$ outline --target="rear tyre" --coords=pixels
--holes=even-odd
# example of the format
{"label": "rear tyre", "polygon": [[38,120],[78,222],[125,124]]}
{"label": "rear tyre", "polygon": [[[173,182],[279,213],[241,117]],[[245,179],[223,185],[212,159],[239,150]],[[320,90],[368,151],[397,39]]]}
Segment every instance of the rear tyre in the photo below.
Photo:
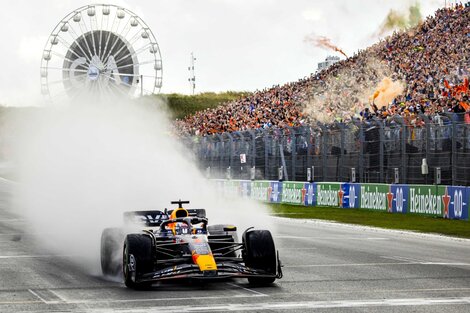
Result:
{"label": "rear tyre", "polygon": [[122,245],[124,238],[122,231],[118,228],[107,228],[103,230],[101,238],[101,247],[100,251],[101,259],[101,267],[103,275],[115,276],[119,274],[122,268],[122,261],[121,257],[122,251]]}
{"label": "rear tyre", "polygon": [[273,283],[276,279],[277,259],[274,241],[269,230],[253,230],[244,233],[243,238],[244,250],[242,256],[246,266],[251,268],[265,271],[268,275],[273,275],[273,277],[249,277],[248,280],[251,284],[258,285],[268,285]]}
{"label": "rear tyre", "polygon": [[124,243],[123,258],[123,273],[125,285],[129,288],[136,289],[144,289],[150,287],[151,283],[145,282],[141,283],[137,282],[140,276],[146,273],[152,272],[153,270],[152,239],[148,236],[141,234],[128,234]]}

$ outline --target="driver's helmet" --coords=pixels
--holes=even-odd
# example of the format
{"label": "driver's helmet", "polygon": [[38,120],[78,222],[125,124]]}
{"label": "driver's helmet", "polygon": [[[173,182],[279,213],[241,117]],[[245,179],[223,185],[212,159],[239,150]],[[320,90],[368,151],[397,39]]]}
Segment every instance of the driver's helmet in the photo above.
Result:
{"label": "driver's helmet", "polygon": [[[171,229],[173,234],[176,235],[182,234],[186,234],[190,233],[190,228],[188,224],[187,223],[179,222],[173,222],[175,223],[170,223],[166,226]],[[177,208],[171,213],[170,218],[171,219],[181,218],[188,217],[189,214],[187,210],[183,208]]]}
{"label": "driver's helmet", "polygon": [[188,224],[186,223],[180,222],[176,222],[178,223],[172,223],[175,224],[172,230],[174,231],[172,232],[176,235],[190,234],[190,228]]}

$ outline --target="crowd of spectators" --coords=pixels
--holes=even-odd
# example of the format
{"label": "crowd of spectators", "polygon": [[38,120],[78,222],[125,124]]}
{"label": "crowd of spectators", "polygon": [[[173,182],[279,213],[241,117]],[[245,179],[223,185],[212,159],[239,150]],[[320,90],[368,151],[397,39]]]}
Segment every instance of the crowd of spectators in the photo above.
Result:
{"label": "crowd of spectators", "polygon": [[367,120],[372,118],[387,119],[395,115],[401,115],[407,123],[413,126],[421,126],[423,122],[420,116],[425,115],[432,117],[438,114],[449,113],[459,113],[458,118],[463,122],[470,123],[469,86],[468,82],[470,63],[470,2],[465,5],[460,4],[452,8],[442,8],[414,29],[397,32],[366,49],[359,51],[353,56],[296,82],[276,86],[255,92],[249,96],[198,112],[174,123],[177,131],[180,135],[205,135],[223,132],[231,132],[257,128],[282,127],[293,127],[305,125],[314,122],[304,109],[306,105],[319,90],[325,90],[329,87],[325,82],[330,78],[349,71],[357,84],[361,84],[364,78],[357,73],[364,69],[364,64],[372,57],[377,59],[389,68],[393,78],[405,82],[405,88],[402,94],[396,97],[386,105],[379,106],[372,101],[353,106],[354,112],[348,111],[348,116],[336,109],[335,103],[328,103],[328,97],[324,101],[325,114],[332,115],[334,119],[355,119]]}

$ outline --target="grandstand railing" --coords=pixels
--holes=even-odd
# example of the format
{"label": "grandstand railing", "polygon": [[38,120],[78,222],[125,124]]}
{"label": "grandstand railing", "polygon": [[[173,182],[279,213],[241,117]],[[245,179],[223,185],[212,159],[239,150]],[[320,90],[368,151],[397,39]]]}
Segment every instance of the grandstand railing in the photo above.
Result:
{"label": "grandstand railing", "polygon": [[[408,125],[399,115],[385,121],[374,119],[363,122],[359,121],[293,128],[271,128],[219,134],[202,137],[187,137],[183,140],[194,152],[201,168],[211,178],[253,179],[257,180],[328,181],[374,183],[388,183],[470,185],[470,124],[465,123],[463,115],[448,114],[431,117],[420,115],[425,124],[419,127]],[[428,174],[423,174],[423,163],[427,164]]]}

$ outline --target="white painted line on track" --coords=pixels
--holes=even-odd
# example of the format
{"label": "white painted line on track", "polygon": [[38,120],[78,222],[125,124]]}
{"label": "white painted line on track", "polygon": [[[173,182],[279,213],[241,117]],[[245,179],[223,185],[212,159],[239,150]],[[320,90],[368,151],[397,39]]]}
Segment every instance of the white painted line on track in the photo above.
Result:
{"label": "white painted line on track", "polygon": [[[453,297],[451,298],[427,298],[377,299],[355,300],[319,301],[275,302],[254,303],[246,304],[218,304],[199,306],[194,305],[180,306],[167,306],[148,308],[128,309],[118,310],[123,313],[136,313],[145,312],[149,313],[158,312],[167,312],[171,313],[188,312],[201,312],[248,311],[287,310],[321,309],[338,308],[359,308],[382,307],[419,306],[448,305],[470,305],[470,297]],[[101,309],[89,310],[89,312],[105,312]]]}
{"label": "white painted line on track", "polygon": [[279,239],[295,239],[316,240],[355,240],[353,241],[362,240],[391,240],[390,238],[380,237],[374,237],[354,236],[350,236],[346,235],[342,236],[332,236],[328,237],[326,236],[322,237],[316,236],[302,236],[282,235],[275,235],[274,238]]}
{"label": "white painted line on track", "polygon": [[[359,290],[355,289],[347,289],[339,291],[309,291],[295,292],[295,296],[309,296],[321,294],[331,295],[342,294],[363,294],[364,292],[371,293],[384,293],[388,294],[397,293],[403,294],[420,293],[425,293],[434,292],[445,293],[466,292],[470,291],[470,288],[426,288],[418,289],[420,288],[406,289],[375,289],[363,289]],[[281,292],[274,294],[277,296],[274,298],[279,298],[282,296],[288,296],[293,294],[289,292]]]}
{"label": "white painted line on track", "polygon": [[55,291],[50,289],[48,289],[48,293],[49,292],[59,299],[60,300],[65,303],[67,303],[67,300],[62,296]]}
{"label": "white painted line on track", "polygon": [[47,304],[49,304],[49,302],[47,301],[38,294],[32,290],[30,289],[28,289],[28,293],[29,292],[44,303]]}
{"label": "white painted line on track", "polygon": [[307,250],[315,250],[319,249],[315,247],[301,248],[284,248],[284,247],[280,250],[285,251],[292,250],[296,251]]}
{"label": "white painted line on track", "polygon": [[21,222],[26,221],[25,219],[13,218],[11,219],[0,219],[0,222],[5,223],[17,222]]}
{"label": "white painted line on track", "polygon": [[27,258],[44,258],[61,257],[65,257],[68,255],[6,255],[4,256],[0,256],[0,259],[10,259]]}
{"label": "white painted line on track", "polygon": [[403,262],[421,263],[424,261],[414,258],[399,256],[379,256],[382,258],[386,259],[395,260]]}
{"label": "white painted line on track", "polygon": [[261,295],[255,294],[251,294],[247,295],[241,295],[219,296],[214,296],[198,297],[196,296],[192,297],[158,298],[147,298],[137,299],[133,298],[129,299],[75,299],[67,299],[64,303],[71,304],[87,304],[110,303],[134,303],[155,302],[176,301],[213,300],[218,300],[238,298],[254,298],[261,297]]}
{"label": "white painted line on track", "polygon": [[452,266],[470,266],[470,263],[456,262],[383,262],[379,263],[350,263],[328,264],[306,264],[288,265],[284,264],[284,268],[301,268],[322,267],[351,267],[374,266],[384,266],[417,265],[429,265]]}
{"label": "white painted line on track", "polygon": [[225,283],[228,285],[243,289],[244,290],[248,291],[255,294],[259,296],[268,297],[268,295],[251,289],[244,287],[241,286],[233,283]]}
{"label": "white painted line on track", "polygon": [[405,265],[420,264],[422,263],[402,262],[392,262],[386,263],[388,262],[384,262],[380,263],[349,263],[327,264],[299,264],[289,265],[283,264],[285,268],[301,268],[322,267],[353,267],[372,266],[378,266],[399,265]]}

